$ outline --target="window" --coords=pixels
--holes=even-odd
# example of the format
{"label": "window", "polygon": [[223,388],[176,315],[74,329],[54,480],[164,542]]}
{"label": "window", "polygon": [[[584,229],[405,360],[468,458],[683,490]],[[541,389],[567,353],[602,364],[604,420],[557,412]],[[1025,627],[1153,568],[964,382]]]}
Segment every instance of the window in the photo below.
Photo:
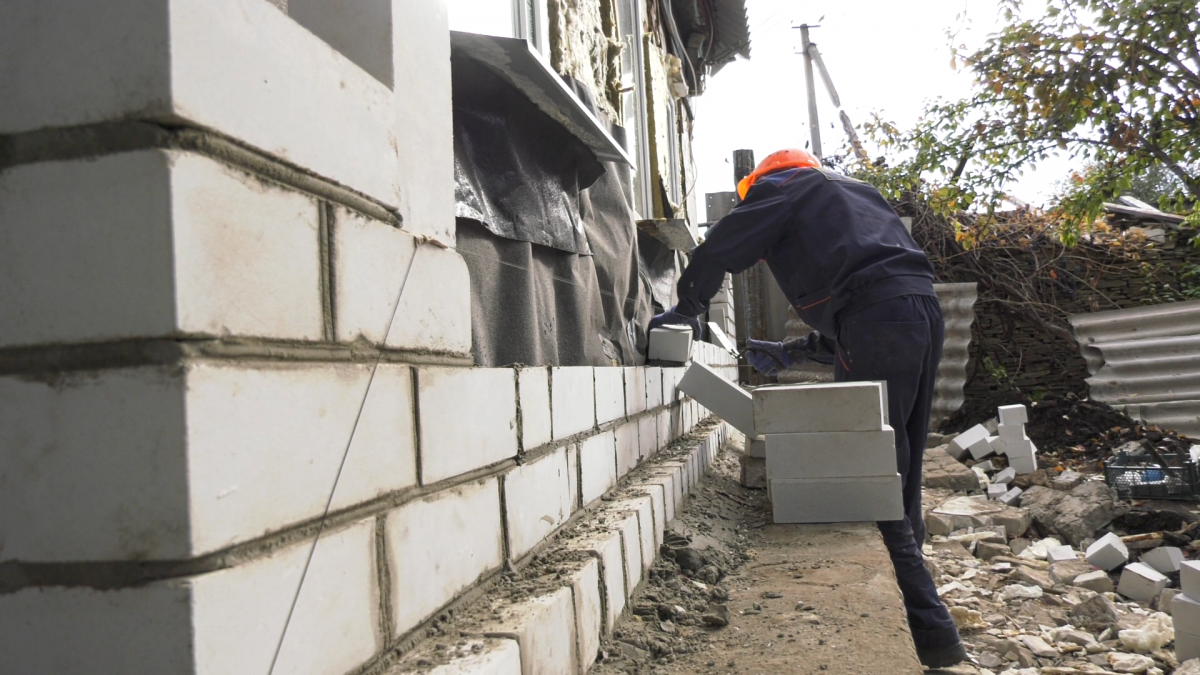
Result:
{"label": "window", "polygon": [[620,36],[623,46],[621,59],[622,77],[622,126],[626,129],[628,153],[634,162],[633,173],[633,191],[636,211],[643,219],[652,217],[653,205],[649,172],[649,153],[647,135],[647,113],[645,79],[645,69],[643,57],[641,20],[644,15],[644,0],[620,0],[617,8]]}
{"label": "window", "polygon": [[520,37],[529,41],[538,51],[545,53],[548,43],[548,28],[546,0],[448,0],[449,24],[452,30],[504,37]]}

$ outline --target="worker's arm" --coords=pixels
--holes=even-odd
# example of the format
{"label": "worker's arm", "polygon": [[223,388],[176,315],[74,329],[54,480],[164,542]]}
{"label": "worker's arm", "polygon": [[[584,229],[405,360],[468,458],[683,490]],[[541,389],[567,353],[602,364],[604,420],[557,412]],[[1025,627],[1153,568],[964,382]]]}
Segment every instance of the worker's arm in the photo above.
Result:
{"label": "worker's arm", "polygon": [[749,192],[746,199],[710,229],[705,242],[695,249],[688,267],[681,276],[677,286],[678,300],[675,311],[686,316],[696,316],[707,310],[710,300],[720,288],[726,273],[739,273],[754,265],[782,237],[792,216],[792,210],[786,193],[771,181],[759,181]]}

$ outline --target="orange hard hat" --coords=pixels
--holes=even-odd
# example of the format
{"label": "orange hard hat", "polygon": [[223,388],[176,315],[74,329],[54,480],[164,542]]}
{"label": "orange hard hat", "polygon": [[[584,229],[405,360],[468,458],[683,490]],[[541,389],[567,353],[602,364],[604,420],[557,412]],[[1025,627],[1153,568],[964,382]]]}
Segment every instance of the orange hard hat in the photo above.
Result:
{"label": "orange hard hat", "polygon": [[799,149],[785,149],[770,154],[759,163],[754,171],[741,180],[737,186],[739,197],[744,199],[749,190],[760,177],[777,171],[794,168],[820,168],[820,161],[809,152]]}

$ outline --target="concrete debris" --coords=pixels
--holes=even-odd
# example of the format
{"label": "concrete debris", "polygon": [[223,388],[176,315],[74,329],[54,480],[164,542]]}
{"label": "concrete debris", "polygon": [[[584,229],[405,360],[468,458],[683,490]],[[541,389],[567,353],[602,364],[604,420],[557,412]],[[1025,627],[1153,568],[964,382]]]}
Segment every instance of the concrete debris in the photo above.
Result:
{"label": "concrete debris", "polygon": [[1083,540],[1092,538],[1097,530],[1109,523],[1120,514],[1117,504],[1118,497],[1115,490],[1099,481],[1088,481],[1067,492],[1036,486],[1031,487],[1022,495],[1021,506],[1030,512],[1034,520],[1043,530],[1059,535],[1073,546],[1079,546]]}
{"label": "concrete debris", "polygon": [[991,435],[987,428],[982,425],[976,425],[953,438],[947,446],[947,452],[953,457],[958,460],[964,459],[970,452],[971,447],[981,442],[986,443],[989,436]]}
{"label": "concrete debris", "polygon": [[1105,571],[1101,570],[1086,573],[1075,577],[1072,583],[1077,586],[1099,593],[1109,593],[1114,591],[1115,587],[1111,579]]}
{"label": "concrete debris", "polygon": [[1147,673],[1155,664],[1154,660],[1148,657],[1136,654],[1116,653],[1111,653],[1106,656],[1108,662],[1115,672],[1136,674]]}
{"label": "concrete debris", "polygon": [[1086,549],[1085,556],[1089,563],[1103,570],[1112,570],[1126,563],[1129,558],[1129,552],[1124,543],[1114,533],[1108,533],[1093,543]]}
{"label": "concrete debris", "polygon": [[1012,584],[1004,588],[1000,595],[1001,600],[1006,602],[1016,600],[1037,599],[1042,597],[1043,593],[1043,589],[1037,586],[1033,586],[1017,584]]}

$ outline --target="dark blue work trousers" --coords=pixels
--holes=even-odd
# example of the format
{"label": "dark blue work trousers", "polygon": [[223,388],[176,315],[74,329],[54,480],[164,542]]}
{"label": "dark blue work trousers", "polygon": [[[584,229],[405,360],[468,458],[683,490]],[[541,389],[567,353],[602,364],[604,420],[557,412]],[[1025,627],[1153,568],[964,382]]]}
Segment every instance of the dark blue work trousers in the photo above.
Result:
{"label": "dark blue work trousers", "polygon": [[902,480],[905,519],[879,522],[878,526],[892,561],[905,604],[909,625],[918,648],[939,648],[953,645],[959,641],[958,633],[946,607],[939,599],[934,581],[924,565],[921,547],[926,536],[921,507],[922,466],[937,371],[942,355],[944,324],[937,297],[922,295],[905,295],[875,303],[838,317],[837,353],[835,361],[835,381],[886,380],[890,423],[895,433],[898,470]]}

